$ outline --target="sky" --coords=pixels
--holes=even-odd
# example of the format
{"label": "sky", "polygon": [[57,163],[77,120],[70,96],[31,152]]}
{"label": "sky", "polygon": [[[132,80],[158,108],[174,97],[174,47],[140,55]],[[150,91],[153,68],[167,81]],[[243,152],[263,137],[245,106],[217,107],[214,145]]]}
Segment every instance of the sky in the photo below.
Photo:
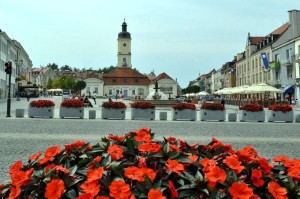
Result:
{"label": "sky", "polygon": [[230,0],[226,1],[216,0],[153,0],[149,1],[141,0],[111,0],[107,1],[93,0],[0,0],[0,29],[5,32],[11,39],[15,39],[20,42],[32,61],[35,68],[45,66],[49,63],[55,63],[60,67],[64,65],[79,68],[92,68],[96,69],[117,65],[117,37],[125,17],[127,29],[131,34],[132,56],[132,66],[141,72],[148,74],[152,71],[157,75],[164,72],[176,80],[182,88],[187,87],[189,82],[196,79],[201,74],[205,74],[214,69],[219,69],[227,62],[232,61],[235,55],[245,50],[248,32],[253,36],[265,36],[288,21],[288,10],[300,9],[300,1],[294,0]]}

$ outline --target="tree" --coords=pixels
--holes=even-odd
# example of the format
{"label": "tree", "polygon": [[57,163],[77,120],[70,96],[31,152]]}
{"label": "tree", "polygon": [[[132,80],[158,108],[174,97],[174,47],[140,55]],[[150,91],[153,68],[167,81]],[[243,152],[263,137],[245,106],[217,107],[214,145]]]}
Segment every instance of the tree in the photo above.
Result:
{"label": "tree", "polygon": [[182,89],[182,93],[186,94],[187,93],[196,93],[200,92],[200,87],[196,85],[194,85],[190,86],[186,87],[188,88]]}
{"label": "tree", "polygon": [[50,63],[46,66],[49,67],[53,70],[58,70],[58,65],[54,63],[50,64]]}
{"label": "tree", "polygon": [[46,88],[47,86],[47,89],[52,89],[53,87],[52,83],[53,85],[53,81],[50,77],[48,81]]}
{"label": "tree", "polygon": [[72,68],[68,65],[63,65],[65,66],[61,66],[60,70],[62,71],[66,71],[67,70],[72,71]]}
{"label": "tree", "polygon": [[74,91],[75,90],[80,92],[80,96],[81,94],[81,90],[85,89],[86,87],[86,82],[85,82],[81,80],[80,80],[76,82],[74,87]]}
{"label": "tree", "polygon": [[58,77],[55,81],[54,79],[53,86],[54,88],[69,89],[73,89],[76,81],[75,77],[71,76],[69,76],[65,75],[65,76]]}

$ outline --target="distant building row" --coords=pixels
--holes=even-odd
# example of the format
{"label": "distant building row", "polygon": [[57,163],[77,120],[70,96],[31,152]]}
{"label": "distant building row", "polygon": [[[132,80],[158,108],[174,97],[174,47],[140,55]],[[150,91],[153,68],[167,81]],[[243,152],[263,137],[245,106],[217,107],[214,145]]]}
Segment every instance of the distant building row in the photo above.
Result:
{"label": "distant building row", "polygon": [[[226,63],[220,68],[217,70],[214,69],[208,73],[202,75],[195,80],[190,82],[190,85],[199,85],[201,90],[211,93],[222,88],[256,84],[261,83],[267,83],[283,90],[285,94],[287,93],[291,95],[296,99],[300,99],[300,70],[299,66],[300,62],[300,10],[293,10],[288,11],[289,17],[289,21],[267,35],[265,36],[252,36],[248,32],[248,38],[246,47],[244,52],[238,53],[233,60]],[[262,53],[266,54],[269,63],[269,67],[263,63]]]}
{"label": "distant building row", "polygon": [[[82,80],[86,82],[87,86],[81,93],[87,95],[95,93],[98,96],[105,96],[122,95],[126,98],[133,98],[139,96],[145,98],[150,93],[154,91],[154,86],[155,80],[157,80],[160,91],[164,93],[169,97],[173,98],[178,95],[179,85],[175,80],[165,73],[162,73],[157,76],[152,72],[148,75],[140,73],[133,69],[132,70],[131,57],[131,34],[127,30],[127,25],[125,21],[122,24],[122,30],[118,35],[118,42],[117,67],[113,70],[106,74],[90,72],[54,71],[50,68],[32,68],[32,63],[25,51],[21,46],[23,55],[16,50],[12,52],[6,49],[12,49],[17,48],[16,45],[22,46],[14,40],[10,40],[8,36],[3,32],[1,32],[1,52],[0,75],[1,84],[0,87],[4,92],[0,93],[0,98],[7,98],[7,78],[4,69],[4,63],[11,59],[13,63],[14,70],[12,74],[12,79],[18,79],[20,83],[24,85],[28,82],[35,84],[44,90],[46,89],[49,79],[54,80],[59,76],[70,75],[74,76],[78,80]],[[17,93],[18,88],[15,82],[12,83],[12,93]],[[2,49],[4,54],[2,57]],[[24,58],[23,54],[27,55]]]}

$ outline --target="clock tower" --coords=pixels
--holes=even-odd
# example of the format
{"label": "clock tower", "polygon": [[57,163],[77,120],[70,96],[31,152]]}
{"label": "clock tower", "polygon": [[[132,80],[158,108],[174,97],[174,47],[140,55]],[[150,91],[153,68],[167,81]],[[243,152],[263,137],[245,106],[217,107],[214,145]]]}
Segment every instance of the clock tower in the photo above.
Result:
{"label": "clock tower", "polygon": [[122,33],[121,31],[118,35],[118,65],[116,66],[121,67],[132,67],[131,62],[131,36],[129,32],[127,32],[127,25],[124,18],[124,22],[122,24]]}

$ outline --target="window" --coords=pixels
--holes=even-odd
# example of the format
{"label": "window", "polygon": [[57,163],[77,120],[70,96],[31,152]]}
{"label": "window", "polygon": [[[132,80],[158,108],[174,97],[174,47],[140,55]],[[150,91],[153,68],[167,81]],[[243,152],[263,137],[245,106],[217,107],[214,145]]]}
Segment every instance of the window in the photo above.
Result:
{"label": "window", "polygon": [[126,63],[126,58],[123,58],[123,63]]}
{"label": "window", "polygon": [[109,89],[109,95],[112,95],[112,89]]}
{"label": "window", "polygon": [[135,95],[135,89],[132,90],[132,95]]}
{"label": "window", "polygon": [[116,79],[113,79],[112,82],[115,83],[116,81]]}
{"label": "window", "polygon": [[98,87],[95,87],[94,89],[94,93],[98,94]]}
{"label": "window", "polygon": [[288,78],[293,78],[292,73],[292,66],[290,65],[291,66],[287,66],[287,78],[290,79]]}
{"label": "window", "polygon": [[90,91],[90,87],[88,85],[86,88],[86,93],[89,93]]}
{"label": "window", "polygon": [[275,54],[275,60],[273,61],[279,62],[280,60],[280,55],[279,54]]}
{"label": "window", "polygon": [[279,70],[276,70],[275,73],[275,79],[276,81],[279,80]]}

